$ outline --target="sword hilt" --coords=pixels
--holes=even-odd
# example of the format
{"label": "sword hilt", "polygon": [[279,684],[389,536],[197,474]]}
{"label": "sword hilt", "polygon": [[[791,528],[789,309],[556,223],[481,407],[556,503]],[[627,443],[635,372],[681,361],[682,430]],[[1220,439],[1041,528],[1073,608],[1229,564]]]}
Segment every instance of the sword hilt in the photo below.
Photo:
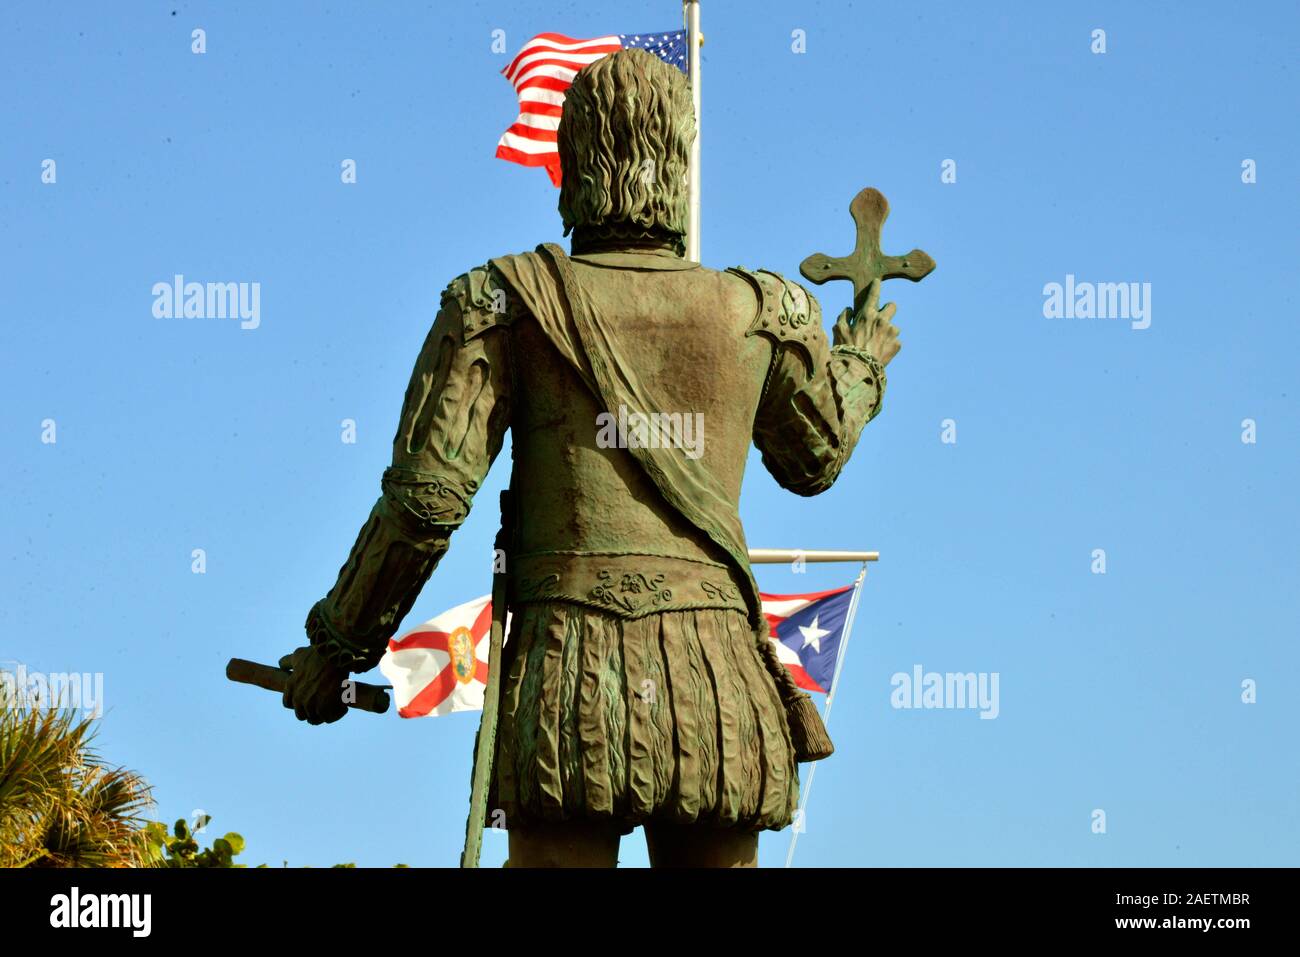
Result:
{"label": "sword hilt", "polygon": [[[231,681],[252,685],[275,692],[284,693],[292,672],[287,670],[239,658],[231,658],[226,667],[226,677]],[[390,701],[387,687],[354,681],[355,701],[349,703],[347,707],[382,715],[389,709]]]}

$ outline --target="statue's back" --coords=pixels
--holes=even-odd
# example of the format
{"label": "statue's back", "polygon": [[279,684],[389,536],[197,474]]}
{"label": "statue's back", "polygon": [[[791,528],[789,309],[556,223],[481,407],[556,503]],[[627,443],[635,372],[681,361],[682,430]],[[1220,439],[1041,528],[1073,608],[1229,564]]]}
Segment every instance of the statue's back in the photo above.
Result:
{"label": "statue's back", "polygon": [[[618,336],[611,349],[642,381],[655,383],[656,408],[606,408],[538,322],[524,318],[512,328],[517,387],[512,424],[515,470],[526,478],[527,494],[518,500],[520,557],[556,552],[611,556],[675,556],[720,567],[719,573],[677,565],[678,575],[695,571],[704,578],[731,577],[725,552],[668,504],[626,445],[647,442],[669,444],[713,473],[734,504],[738,500],[757,405],[772,356],[765,340],[745,335],[757,309],[753,289],[738,276],[655,255],[591,256],[572,259],[575,278]],[[690,591],[683,580],[675,591],[683,602]],[[627,562],[616,560],[617,572],[632,571]]]}

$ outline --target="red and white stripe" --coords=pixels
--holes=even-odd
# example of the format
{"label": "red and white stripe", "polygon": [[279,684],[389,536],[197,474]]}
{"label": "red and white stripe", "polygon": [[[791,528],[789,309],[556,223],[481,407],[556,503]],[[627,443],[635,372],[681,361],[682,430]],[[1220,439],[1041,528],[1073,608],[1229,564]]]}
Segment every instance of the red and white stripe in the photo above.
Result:
{"label": "red and white stripe", "polygon": [[502,72],[511,83],[519,99],[520,116],[500,138],[495,156],[529,167],[545,167],[553,184],[558,187],[562,178],[557,142],[557,131],[566,93],[578,71],[583,67],[621,49],[619,37],[615,35],[583,40],[570,38],[557,33],[543,33],[529,40],[515,58]]}

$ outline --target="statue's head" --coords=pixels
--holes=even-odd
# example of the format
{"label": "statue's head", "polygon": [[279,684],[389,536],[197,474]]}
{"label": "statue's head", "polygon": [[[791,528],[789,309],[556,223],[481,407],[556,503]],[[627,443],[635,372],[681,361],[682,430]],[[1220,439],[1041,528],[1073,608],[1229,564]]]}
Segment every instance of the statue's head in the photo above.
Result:
{"label": "statue's head", "polygon": [[667,243],[683,254],[689,212],[687,183],[690,148],[695,135],[695,120],[687,76],[654,55],[639,49],[628,49],[598,60],[579,71],[567,93],[557,135],[562,171],[559,208],[567,234],[574,229],[576,240],[630,240],[634,242]]}

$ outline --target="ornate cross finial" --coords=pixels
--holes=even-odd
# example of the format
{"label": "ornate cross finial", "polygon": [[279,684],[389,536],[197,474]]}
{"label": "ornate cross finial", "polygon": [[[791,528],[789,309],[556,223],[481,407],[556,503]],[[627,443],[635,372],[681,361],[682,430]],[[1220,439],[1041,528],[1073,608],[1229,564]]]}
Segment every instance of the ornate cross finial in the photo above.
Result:
{"label": "ornate cross finial", "polygon": [[853,253],[844,257],[831,257],[821,253],[812,254],[801,263],[800,271],[806,280],[819,285],[832,279],[849,279],[854,284],[854,309],[862,307],[868,285],[876,279],[906,278],[914,282],[920,281],[935,268],[935,261],[921,249],[915,249],[903,256],[887,256],[882,253],[880,242],[881,228],[889,213],[889,202],[877,189],[868,187],[858,193],[851,202],[849,209],[856,226],[856,243]]}

